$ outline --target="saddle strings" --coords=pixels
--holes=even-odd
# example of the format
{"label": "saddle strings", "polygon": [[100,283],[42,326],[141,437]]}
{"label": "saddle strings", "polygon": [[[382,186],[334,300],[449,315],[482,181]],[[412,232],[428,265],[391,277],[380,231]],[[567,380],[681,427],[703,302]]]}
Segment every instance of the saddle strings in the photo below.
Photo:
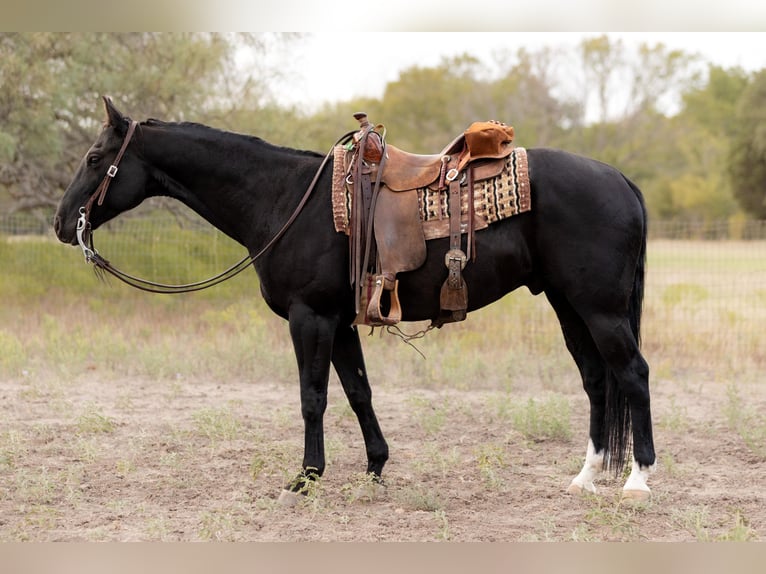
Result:
{"label": "saddle strings", "polygon": [[[436,328],[436,326],[432,321],[429,326],[413,334],[404,333],[398,325],[389,325],[385,327],[385,331],[389,334],[397,337],[406,344],[411,347],[425,360],[427,360],[425,354],[411,341],[424,338],[432,329]],[[369,336],[372,336],[374,332],[375,326],[371,326]]]}

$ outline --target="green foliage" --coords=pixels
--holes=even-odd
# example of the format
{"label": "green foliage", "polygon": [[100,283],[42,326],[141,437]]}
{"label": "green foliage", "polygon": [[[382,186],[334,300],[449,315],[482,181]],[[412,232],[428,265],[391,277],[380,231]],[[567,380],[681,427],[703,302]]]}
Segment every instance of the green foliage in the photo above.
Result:
{"label": "green foliage", "polygon": [[77,418],[77,427],[81,434],[109,434],[114,432],[115,426],[114,420],[101,412],[96,405],[87,405],[85,410]]}
{"label": "green foliage", "polygon": [[742,400],[738,389],[735,384],[730,384],[727,388],[728,403],[723,407],[729,427],[737,432],[751,451],[761,459],[766,461],[766,416],[756,411]]}
{"label": "green foliage", "polygon": [[568,400],[562,396],[552,396],[546,399],[538,400],[531,398],[524,404],[514,407],[511,415],[514,428],[529,440],[537,441],[550,440],[568,440],[571,436],[570,411]]}
{"label": "green foliage", "polygon": [[[204,123],[220,115],[219,108],[256,107],[263,101],[265,85],[247,74],[235,73],[235,51],[244,45],[239,36],[206,33],[0,33],[0,170],[0,201],[17,209],[41,209],[48,214],[56,203],[82,156],[95,138],[99,125],[99,95],[112,95],[119,107],[137,119],[156,117],[169,120],[193,119]],[[264,44],[252,40],[246,44],[252,51],[266,49]]]}
{"label": "green foliage", "polygon": [[735,132],[733,136],[729,159],[730,172],[734,187],[734,195],[747,212],[761,219],[766,218],[766,145],[766,70],[763,70],[754,76],[741,98],[735,120]]}
{"label": "green foliage", "polygon": [[468,53],[445,58],[435,66],[413,65],[388,84],[381,98],[353,98],[309,110],[284,106],[269,90],[279,71],[279,51],[290,46],[293,34],[141,33],[1,33],[0,42],[0,205],[6,209],[37,210],[47,219],[78,163],[99,129],[100,113],[99,94],[111,94],[120,108],[137,119],[193,120],[229,130],[256,134],[277,144],[323,152],[342,134],[357,127],[351,114],[365,110],[373,122],[384,123],[390,143],[413,152],[435,153],[475,120],[496,119],[515,126],[517,145],[562,147],[615,165],[643,189],[651,217],[697,220],[736,216],[740,208],[757,217],[766,217],[763,188],[766,182],[765,73],[749,76],[743,70],[701,66],[699,58],[660,44],[631,46],[604,35],[584,39],[575,51],[546,47],[534,51],[523,48],[496,54],[490,63]]}
{"label": "green foliage", "polygon": [[239,434],[241,426],[240,423],[228,409],[222,408],[207,408],[194,413],[193,416],[195,427],[198,433],[208,438],[212,444],[222,441],[229,441],[235,439]]}

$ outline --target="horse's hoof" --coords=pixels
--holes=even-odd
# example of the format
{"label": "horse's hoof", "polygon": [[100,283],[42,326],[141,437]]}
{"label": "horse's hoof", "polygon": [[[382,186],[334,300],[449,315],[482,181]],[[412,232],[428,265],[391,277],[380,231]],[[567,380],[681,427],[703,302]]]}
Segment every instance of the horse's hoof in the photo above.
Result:
{"label": "horse's hoof", "polygon": [[648,502],[651,498],[651,490],[646,490],[631,489],[627,490],[622,490],[622,499],[626,501],[638,503]]}
{"label": "horse's hoof", "polygon": [[301,495],[286,489],[283,489],[277,501],[278,505],[285,507],[294,507],[299,503],[301,499]]}

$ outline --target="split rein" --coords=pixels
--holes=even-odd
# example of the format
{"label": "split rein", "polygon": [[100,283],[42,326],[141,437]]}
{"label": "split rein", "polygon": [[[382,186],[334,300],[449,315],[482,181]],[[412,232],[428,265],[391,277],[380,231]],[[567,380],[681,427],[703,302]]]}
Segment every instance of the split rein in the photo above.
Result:
{"label": "split rein", "polygon": [[141,290],[154,293],[176,294],[194,292],[214,286],[236,276],[251,265],[277,242],[297,218],[311,195],[327,163],[332,156],[334,147],[347,141],[355,132],[349,132],[338,139],[324,158],[301,200],[285,224],[259,252],[254,255],[248,255],[232,266],[219,274],[204,280],[192,283],[173,285],[159,283],[139,278],[119,270],[97,252],[93,243],[93,233],[89,220],[93,204],[102,205],[110,184],[117,174],[119,165],[138,125],[137,121],[131,120],[125,138],[119,151],[99,186],[83,207],[79,211],[80,216],[77,223],[76,237],[85,257],[85,262],[93,264],[97,275],[101,276],[104,271],[128,285]]}

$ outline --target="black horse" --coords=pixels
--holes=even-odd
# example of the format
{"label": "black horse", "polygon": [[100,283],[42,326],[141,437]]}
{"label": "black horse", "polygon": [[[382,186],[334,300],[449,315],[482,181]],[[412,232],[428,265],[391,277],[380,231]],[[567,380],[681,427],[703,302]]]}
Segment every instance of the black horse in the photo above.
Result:
{"label": "black horse", "polygon": [[[476,257],[463,272],[469,295],[469,312],[489,304],[522,285],[535,294],[544,293],[557,314],[568,347],[579,369],[590,403],[590,437],[583,469],[570,483],[568,492],[595,492],[594,479],[602,469],[622,470],[632,438],[633,466],[622,495],[642,499],[651,495],[646,481],[655,464],[648,381],[649,369],[638,347],[643,293],[647,228],[646,209],[639,189],[613,166],[560,150],[539,148],[527,150],[533,210],[491,225],[475,233]],[[194,123],[168,123],[151,119],[138,124],[123,116],[106,97],[107,120],[98,138],[86,154],[61,201],[53,223],[59,240],[76,245],[78,217],[86,204],[92,230],[152,196],[170,196],[182,202],[255,255],[277,235],[296,208],[322,163],[323,155],[273,145],[256,137],[226,132]],[[352,324],[355,317],[354,291],[349,283],[349,238],[334,230],[331,200],[331,169],[324,169],[314,191],[295,220],[254,263],[263,297],[272,310],[288,321],[299,370],[301,406],[305,427],[303,470],[285,491],[298,492],[312,476],[321,476],[325,466],[323,429],[330,365],[334,367],[360,425],[365,442],[369,473],[378,479],[390,454],[372,406],[371,393],[357,329]],[[439,290],[448,272],[443,262],[449,239],[429,240],[427,261],[418,269],[400,274],[399,294],[405,321],[434,320],[439,314]],[[105,173],[118,162],[119,172],[109,179]],[[109,193],[99,182],[112,181]]]}

